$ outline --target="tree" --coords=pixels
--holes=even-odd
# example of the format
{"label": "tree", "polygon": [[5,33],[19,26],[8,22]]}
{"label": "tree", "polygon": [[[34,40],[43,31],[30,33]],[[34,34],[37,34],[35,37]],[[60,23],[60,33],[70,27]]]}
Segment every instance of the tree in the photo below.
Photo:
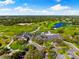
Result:
{"label": "tree", "polygon": [[31,51],[27,52],[24,58],[25,59],[43,59],[43,57],[40,51],[36,50],[29,50]]}

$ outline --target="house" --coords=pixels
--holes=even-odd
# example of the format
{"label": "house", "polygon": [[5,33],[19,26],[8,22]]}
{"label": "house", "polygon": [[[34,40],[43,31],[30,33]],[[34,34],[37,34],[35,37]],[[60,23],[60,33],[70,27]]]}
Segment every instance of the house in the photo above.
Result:
{"label": "house", "polygon": [[32,38],[32,35],[29,33],[25,33],[27,32],[23,33],[19,35],[18,34],[16,38],[19,40],[28,40]]}
{"label": "house", "polygon": [[26,32],[17,36],[18,39],[21,40],[28,40],[33,38],[41,40],[46,40],[55,39],[59,39],[63,38],[59,35],[61,34],[56,34],[52,33],[49,31],[47,32],[42,32],[41,34],[35,35],[28,33],[26,33]]}
{"label": "house", "polygon": [[45,33],[43,32],[42,31],[41,36],[45,36],[41,39],[51,40],[49,39],[61,39],[62,37],[58,34],[54,34],[53,32],[53,34],[49,31]]}

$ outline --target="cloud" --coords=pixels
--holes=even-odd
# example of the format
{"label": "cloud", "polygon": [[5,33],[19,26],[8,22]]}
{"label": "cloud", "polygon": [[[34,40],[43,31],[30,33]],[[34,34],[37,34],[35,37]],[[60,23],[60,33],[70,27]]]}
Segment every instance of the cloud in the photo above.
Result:
{"label": "cloud", "polygon": [[71,9],[69,10],[65,10],[60,13],[63,15],[79,15],[79,10],[75,10]]}
{"label": "cloud", "polygon": [[13,10],[17,12],[24,13],[30,11],[32,12],[33,10],[30,8],[26,8],[28,7],[24,8],[26,7],[17,7],[13,9]]}
{"label": "cloud", "polygon": [[67,6],[63,6],[60,4],[58,4],[49,8],[54,11],[59,11],[67,9],[69,9],[71,8]]}
{"label": "cloud", "polygon": [[12,0],[6,0],[4,1],[0,1],[0,5],[3,5],[1,6],[5,5],[14,4],[16,2]]}
{"label": "cloud", "polygon": [[[63,8],[61,4],[58,9],[56,9],[52,8],[54,9],[50,8],[40,10],[34,9],[28,7],[20,6],[13,8],[0,8],[0,15],[79,15],[79,11],[78,10],[74,10],[69,7],[64,7],[63,5]],[[61,9],[60,7],[61,5]],[[51,10],[50,11],[50,9],[51,9]]]}
{"label": "cloud", "polygon": [[10,11],[12,9],[6,8],[0,8],[1,13],[3,11]]}
{"label": "cloud", "polygon": [[19,14],[23,15],[21,14],[26,15],[47,15],[52,13],[46,10],[39,10],[33,9],[26,7],[17,7],[13,9],[17,14]]}

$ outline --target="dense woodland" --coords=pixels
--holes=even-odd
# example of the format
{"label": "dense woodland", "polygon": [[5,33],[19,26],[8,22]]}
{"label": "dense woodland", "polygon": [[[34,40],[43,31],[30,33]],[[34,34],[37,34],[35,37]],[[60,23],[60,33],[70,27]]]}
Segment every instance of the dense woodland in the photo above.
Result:
{"label": "dense woodland", "polygon": [[78,21],[79,17],[77,16],[72,17],[74,16],[0,16],[0,24],[7,25],[13,25],[19,23],[27,23],[36,22],[40,22],[48,20],[53,20],[51,21],[56,20],[60,20],[61,21],[66,20],[66,22],[72,21],[72,24],[77,25],[79,24],[79,19]]}

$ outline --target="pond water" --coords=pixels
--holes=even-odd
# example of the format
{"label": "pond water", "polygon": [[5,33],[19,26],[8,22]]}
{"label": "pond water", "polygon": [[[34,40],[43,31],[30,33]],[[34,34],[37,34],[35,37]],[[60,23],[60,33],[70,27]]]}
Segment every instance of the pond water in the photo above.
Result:
{"label": "pond water", "polygon": [[54,28],[59,28],[64,26],[64,23],[62,22],[58,23],[57,22],[54,26]]}

